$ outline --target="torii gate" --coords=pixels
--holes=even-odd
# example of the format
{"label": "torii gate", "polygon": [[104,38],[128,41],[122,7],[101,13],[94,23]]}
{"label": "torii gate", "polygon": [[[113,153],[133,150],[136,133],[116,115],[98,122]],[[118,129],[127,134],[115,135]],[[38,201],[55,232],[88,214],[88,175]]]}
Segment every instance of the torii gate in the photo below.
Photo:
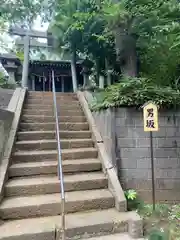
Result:
{"label": "torii gate", "polygon": [[[26,30],[22,28],[16,28],[18,27],[13,28],[10,28],[8,33],[19,36],[24,37],[24,41],[19,40],[19,45],[24,45],[24,59],[23,63],[22,82],[22,87],[24,88],[28,87],[28,79],[29,61],[29,53],[30,47],[37,47],[52,48],[54,45],[55,40],[52,36],[52,34],[47,31],[47,32],[38,31],[32,30]],[[73,76],[74,69],[72,69],[72,76],[73,90],[76,91],[77,91],[77,80],[75,76]],[[47,39],[47,43],[42,43],[32,42],[34,41],[29,38],[40,38]],[[71,64],[71,68],[73,68],[72,66]]]}
{"label": "torii gate", "polygon": [[21,28],[14,27],[16,28],[10,28],[9,33],[15,35],[19,36],[24,37],[24,41],[20,44],[23,44],[24,46],[24,59],[23,63],[22,82],[22,87],[24,88],[28,87],[28,79],[29,61],[29,53],[30,47],[52,47],[52,41],[48,41],[49,45],[45,43],[38,43],[38,46],[37,43],[33,44],[33,41],[30,40],[30,38],[42,38],[50,40],[50,38],[52,39],[48,32],[43,32],[30,30],[26,30]]}

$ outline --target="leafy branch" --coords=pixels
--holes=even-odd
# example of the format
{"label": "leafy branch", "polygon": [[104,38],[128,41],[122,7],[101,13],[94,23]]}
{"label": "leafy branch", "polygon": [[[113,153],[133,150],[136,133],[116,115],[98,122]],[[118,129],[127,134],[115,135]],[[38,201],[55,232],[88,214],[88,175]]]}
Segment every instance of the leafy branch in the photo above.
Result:
{"label": "leafy branch", "polygon": [[138,107],[142,106],[145,102],[150,101],[154,102],[161,107],[165,107],[180,106],[180,94],[179,90],[176,90],[171,87],[160,86],[156,85],[148,79],[142,78],[137,78],[123,77],[123,79],[118,83],[106,88],[101,94],[101,98],[97,102],[92,105],[92,110],[97,111],[109,108],[109,107],[132,106]]}

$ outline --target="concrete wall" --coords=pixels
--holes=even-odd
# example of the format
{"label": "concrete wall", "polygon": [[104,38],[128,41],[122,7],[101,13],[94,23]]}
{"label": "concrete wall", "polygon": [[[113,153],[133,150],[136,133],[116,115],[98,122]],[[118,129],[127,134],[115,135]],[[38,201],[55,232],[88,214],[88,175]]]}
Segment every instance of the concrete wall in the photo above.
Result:
{"label": "concrete wall", "polygon": [[[111,160],[112,165],[116,167],[117,168],[116,164],[117,160],[116,162],[115,145],[116,147],[115,140],[115,134],[114,130],[115,122],[115,112],[112,110],[105,110],[107,111],[96,112],[92,112],[92,114],[95,120],[97,126],[105,145],[106,149],[108,155]],[[90,105],[94,100],[93,96],[92,94],[88,92],[84,92],[86,100],[87,100]]]}
{"label": "concrete wall", "polygon": [[14,92],[14,90],[8,89],[4,89],[0,88],[0,108],[5,108],[7,107]]}
{"label": "concrete wall", "polygon": [[1,109],[0,110],[0,163],[1,161],[2,155],[4,151],[5,143],[6,145],[7,140],[10,130],[14,114],[14,113],[7,110]]}
{"label": "concrete wall", "polygon": [[13,95],[14,91],[15,90],[5,89],[0,88],[0,163],[1,161],[2,154],[4,151],[4,147],[8,137],[12,122],[14,114],[13,112],[7,110],[7,108]]}
{"label": "concrete wall", "polygon": [[[111,155],[113,164],[115,162],[118,169],[118,175],[121,183],[124,189],[136,189],[145,201],[151,202],[151,172],[150,145],[149,133],[144,132],[143,127],[143,117],[142,110],[138,110],[133,108],[119,108],[115,110],[111,109],[97,113],[93,113],[95,121],[104,141],[108,154]],[[156,197],[158,201],[166,201],[171,202],[176,201],[180,201],[180,110],[178,111],[165,111],[159,113],[159,130],[157,133],[153,133],[154,139],[153,138],[154,146],[154,155],[156,183]],[[92,95],[89,93],[85,93],[86,99],[90,102],[92,102]]]}
{"label": "concrete wall", "polygon": [[0,143],[1,141],[0,148],[0,197],[0,201],[1,201],[4,195],[5,185],[5,183],[8,177],[8,168],[11,162],[11,156],[14,142],[17,131],[18,126],[23,104],[25,99],[26,89],[16,88],[11,99],[9,104],[8,105],[7,109],[0,109]]}

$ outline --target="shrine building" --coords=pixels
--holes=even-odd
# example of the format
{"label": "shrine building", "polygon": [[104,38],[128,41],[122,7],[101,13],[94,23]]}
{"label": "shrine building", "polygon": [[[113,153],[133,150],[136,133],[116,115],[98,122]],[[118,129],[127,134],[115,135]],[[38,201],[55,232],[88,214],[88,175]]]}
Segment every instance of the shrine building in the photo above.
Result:
{"label": "shrine building", "polygon": [[[54,71],[55,83],[57,92],[73,92],[72,76],[71,71],[71,62],[64,60],[59,61],[39,60],[29,60],[28,83],[28,89],[35,91],[52,91],[52,71]],[[20,83],[22,78],[22,65],[19,59],[15,55],[7,54],[0,54],[0,60],[2,64],[6,70],[9,76],[8,82],[12,84]],[[77,79],[77,86],[83,86],[83,78],[82,71],[83,69],[81,60],[76,63]]]}

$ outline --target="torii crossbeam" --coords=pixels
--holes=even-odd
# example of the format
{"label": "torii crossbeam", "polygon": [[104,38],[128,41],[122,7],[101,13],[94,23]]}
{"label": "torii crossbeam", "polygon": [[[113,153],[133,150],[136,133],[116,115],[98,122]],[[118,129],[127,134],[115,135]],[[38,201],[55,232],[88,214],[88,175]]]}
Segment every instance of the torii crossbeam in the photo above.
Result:
{"label": "torii crossbeam", "polygon": [[[47,48],[45,47],[51,48],[53,45],[53,39],[52,35],[48,31],[46,32],[37,31],[33,30],[28,30],[21,28],[16,27],[12,27],[8,30],[11,35],[15,35],[19,36],[24,37],[24,41],[19,40],[19,45],[24,45],[24,57],[23,68],[22,79],[22,83],[21,83],[24,88],[28,87],[28,79],[29,61],[29,53],[30,47],[42,47]],[[42,43],[32,42],[34,41],[30,39],[32,38],[42,38],[47,39],[47,43]]]}

